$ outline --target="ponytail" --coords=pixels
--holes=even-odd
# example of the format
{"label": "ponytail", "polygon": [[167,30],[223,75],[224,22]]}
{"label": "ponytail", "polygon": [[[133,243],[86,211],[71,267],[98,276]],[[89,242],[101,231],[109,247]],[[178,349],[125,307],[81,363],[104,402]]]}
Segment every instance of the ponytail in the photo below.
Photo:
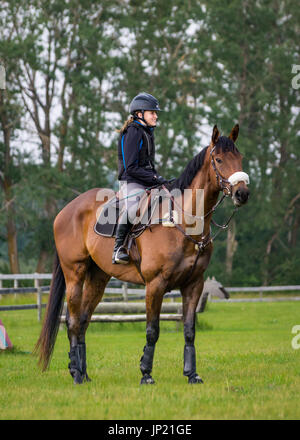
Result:
{"label": "ponytail", "polygon": [[134,116],[130,116],[129,119],[126,120],[121,128],[122,129],[119,129],[115,130],[119,133],[120,133],[124,132],[127,128],[129,124],[131,124],[134,120]]}

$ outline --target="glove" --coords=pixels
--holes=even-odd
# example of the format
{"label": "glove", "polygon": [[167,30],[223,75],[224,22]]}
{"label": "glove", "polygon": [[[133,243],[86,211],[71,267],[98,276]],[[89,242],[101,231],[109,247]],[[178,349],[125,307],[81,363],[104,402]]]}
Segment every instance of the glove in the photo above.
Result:
{"label": "glove", "polygon": [[161,185],[169,182],[168,181],[168,180],[165,179],[161,176],[154,175],[154,179],[156,180],[157,184],[161,184]]}

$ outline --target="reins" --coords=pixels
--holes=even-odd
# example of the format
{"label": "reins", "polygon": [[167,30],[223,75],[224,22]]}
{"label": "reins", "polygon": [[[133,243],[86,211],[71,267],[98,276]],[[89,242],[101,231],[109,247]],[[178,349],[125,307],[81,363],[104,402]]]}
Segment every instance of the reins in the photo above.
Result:
{"label": "reins", "polygon": [[[186,233],[184,229],[176,223],[172,215],[170,215],[170,220],[179,231],[188,239],[193,242],[197,246],[199,250],[203,252],[206,246],[208,246],[219,234],[223,230],[227,229],[231,220],[238,208],[236,206],[228,219],[224,225],[220,225],[213,220],[211,220],[214,225],[220,229],[220,230],[216,232],[214,236],[211,236],[211,233],[207,234],[203,239],[199,241],[195,239],[190,235]],[[213,206],[211,210],[201,217],[188,213],[189,216],[196,218],[201,218],[205,219],[208,215],[216,211],[216,209],[220,206],[223,201],[228,195],[223,194],[216,204]],[[172,202],[178,206],[174,198],[168,189],[163,185],[162,186],[167,193]],[[180,208],[184,214],[186,212],[180,207]]]}

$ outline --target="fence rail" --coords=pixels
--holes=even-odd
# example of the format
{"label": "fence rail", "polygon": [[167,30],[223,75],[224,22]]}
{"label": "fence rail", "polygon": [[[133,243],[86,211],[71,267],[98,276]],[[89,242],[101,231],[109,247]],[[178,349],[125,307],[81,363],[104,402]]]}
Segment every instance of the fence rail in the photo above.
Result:
{"label": "fence rail", "polygon": [[[42,297],[43,293],[49,293],[50,286],[40,286],[40,280],[52,280],[52,274],[31,273],[33,274],[0,274],[0,300],[2,295],[12,294],[17,294],[36,293],[37,300],[36,304],[0,306],[0,311],[37,309],[38,313],[38,320],[41,320],[42,310],[45,306],[42,302]],[[130,304],[128,301],[136,300],[145,298],[145,288],[134,288],[128,287],[128,283],[112,278],[105,290],[105,296],[95,312],[99,311],[109,313],[137,313],[145,311],[145,303]],[[246,293],[257,292],[260,294],[259,298],[214,299],[209,296],[210,302],[256,302],[260,301],[264,302],[275,301],[300,301],[300,297],[291,297],[263,298],[263,292],[296,292],[300,291],[300,285],[292,285],[288,286],[267,286],[245,287],[226,287],[226,290],[231,293],[236,292]],[[176,318],[174,313],[173,316],[176,321],[182,312],[179,303],[163,303],[164,310],[168,313],[169,311],[176,312]],[[164,298],[171,298],[171,301],[181,296],[179,289],[165,294]],[[19,280],[33,280],[33,287],[19,287]],[[14,287],[3,287],[3,281],[8,280],[13,281]],[[112,320],[122,322],[127,317],[121,317],[119,321],[118,318]],[[111,287],[117,282],[121,287]],[[108,318],[103,318],[103,322],[107,322]],[[122,300],[123,302],[116,303],[117,300]],[[118,299],[113,295],[119,295]],[[99,315],[95,315],[100,320]],[[140,314],[138,319],[142,319]],[[144,321],[145,315],[142,316]],[[171,304],[174,304],[173,309]]]}
{"label": "fence rail", "polygon": [[[146,321],[146,314],[124,315],[113,315],[115,314],[109,315],[96,315],[92,314],[90,322],[142,322]],[[182,315],[180,314],[160,314],[160,320],[163,321],[181,321],[182,319]],[[60,320],[61,324],[66,322],[66,317],[67,316],[63,315]]]}
{"label": "fence rail", "polygon": [[[52,274],[46,273],[33,273],[31,274],[0,274],[0,293],[3,294],[2,290],[10,290],[10,293],[15,293],[12,291],[18,287],[18,282],[21,280],[52,280]],[[261,292],[284,291],[300,291],[300,285],[290,285],[286,286],[265,286],[243,287],[226,287],[226,290],[230,292]],[[14,288],[8,288],[6,289],[1,286],[4,280],[9,280],[14,281]],[[123,285],[128,283],[121,282],[115,278],[112,278],[108,284],[108,285],[112,285],[112,283],[117,282]],[[133,289],[128,288],[128,293],[132,293],[132,289],[134,292],[144,292],[144,289]],[[119,288],[114,288],[109,288],[109,293],[119,293]],[[43,289],[49,288],[49,286],[42,286],[42,290]],[[108,291],[106,288],[106,294]]]}

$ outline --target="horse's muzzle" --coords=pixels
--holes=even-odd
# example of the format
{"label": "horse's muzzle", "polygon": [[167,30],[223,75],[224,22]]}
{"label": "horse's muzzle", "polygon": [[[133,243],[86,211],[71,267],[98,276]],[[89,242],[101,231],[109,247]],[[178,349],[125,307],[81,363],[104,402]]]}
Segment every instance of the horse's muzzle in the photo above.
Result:
{"label": "horse's muzzle", "polygon": [[248,200],[250,193],[248,187],[244,186],[238,186],[234,192],[232,198],[235,206],[240,206],[245,204]]}

